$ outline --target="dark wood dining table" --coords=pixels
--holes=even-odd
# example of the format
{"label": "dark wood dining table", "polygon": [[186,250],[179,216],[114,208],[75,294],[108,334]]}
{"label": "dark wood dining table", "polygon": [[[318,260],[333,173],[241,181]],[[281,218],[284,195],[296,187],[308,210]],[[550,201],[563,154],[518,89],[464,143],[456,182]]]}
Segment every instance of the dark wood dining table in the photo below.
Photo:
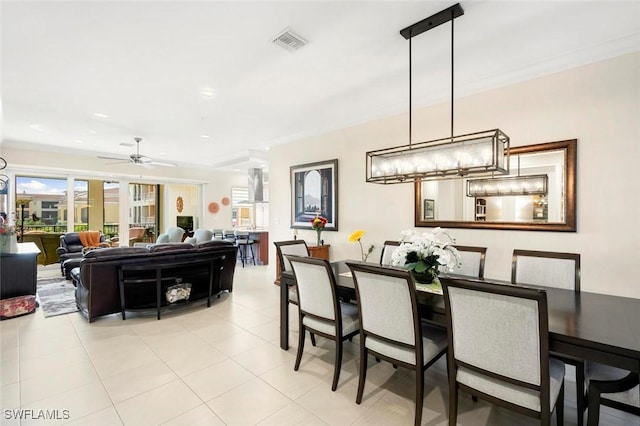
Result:
{"label": "dark wood dining table", "polygon": [[[545,287],[548,302],[550,350],[561,354],[598,362],[634,372],[640,372],[640,299],[585,292],[581,292]],[[431,292],[417,291],[421,318],[446,326],[443,295]],[[280,287],[280,347],[288,351],[289,319],[288,287],[295,284],[295,277],[291,271],[282,272]],[[340,296],[355,299],[355,289],[346,261],[332,262],[332,265]],[[455,279],[478,280],[469,277],[441,276],[440,281]],[[502,283],[508,286],[512,283],[499,280],[484,279],[479,281]],[[347,261],[355,264],[359,261]]]}

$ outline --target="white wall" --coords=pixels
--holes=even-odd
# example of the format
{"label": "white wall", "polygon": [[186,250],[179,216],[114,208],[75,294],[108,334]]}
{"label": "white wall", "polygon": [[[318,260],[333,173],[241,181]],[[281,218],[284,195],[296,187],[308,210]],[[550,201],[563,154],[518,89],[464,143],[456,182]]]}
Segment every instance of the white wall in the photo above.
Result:
{"label": "white wall", "polygon": [[[449,230],[459,244],[488,246],[485,276],[506,280],[510,279],[511,252],[515,248],[575,252],[582,254],[582,291],[600,292],[640,298],[640,234],[638,223],[640,212],[640,181],[635,170],[640,160],[640,52],[455,100],[456,135],[499,127],[511,137],[512,146],[517,146],[577,138],[577,233],[454,229]],[[323,232],[324,241],[331,246],[331,260],[360,257],[359,247],[348,242],[348,235],[356,229],[365,229],[364,243],[380,245],[386,239],[399,239],[400,230],[413,228],[414,218],[413,186],[409,184],[383,186],[365,182],[365,151],[407,144],[407,114],[384,119],[275,147],[270,150],[270,241],[290,239],[294,233],[290,229],[290,195],[289,166],[337,158],[339,162],[338,208],[339,232]],[[449,103],[413,111],[414,142],[446,137],[449,132]],[[299,237],[314,242],[313,231],[298,231]],[[372,255],[379,256],[379,249]]]}

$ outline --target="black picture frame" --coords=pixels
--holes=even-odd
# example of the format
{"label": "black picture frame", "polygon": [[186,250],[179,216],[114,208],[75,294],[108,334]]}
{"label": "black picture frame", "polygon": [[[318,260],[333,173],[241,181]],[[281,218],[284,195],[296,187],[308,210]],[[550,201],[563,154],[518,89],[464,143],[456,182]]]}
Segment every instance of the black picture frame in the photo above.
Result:
{"label": "black picture frame", "polygon": [[328,231],[338,231],[338,159],[324,161],[293,166],[290,167],[291,200],[291,228],[300,229],[312,229],[310,221],[318,215],[325,217],[328,221],[324,229]]}
{"label": "black picture frame", "polygon": [[435,219],[435,201],[432,199],[425,199],[424,202],[424,210],[423,208],[424,215],[424,219],[427,220],[431,220]]}

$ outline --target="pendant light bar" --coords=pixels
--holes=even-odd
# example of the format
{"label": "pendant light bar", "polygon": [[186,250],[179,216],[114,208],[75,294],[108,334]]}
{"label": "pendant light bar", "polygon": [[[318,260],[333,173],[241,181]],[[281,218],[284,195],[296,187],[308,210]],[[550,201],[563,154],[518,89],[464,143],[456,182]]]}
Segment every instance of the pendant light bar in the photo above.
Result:
{"label": "pendant light bar", "polygon": [[367,182],[385,184],[411,182],[419,179],[424,180],[434,180],[448,178],[463,177],[470,174],[492,176],[495,172],[505,174],[509,171],[500,165],[505,162],[505,146],[508,153],[509,139],[499,128],[492,130],[408,145],[367,152]]}
{"label": "pendant light bar", "polygon": [[540,175],[533,175],[515,176],[485,179],[471,179],[467,181],[467,197],[478,197],[520,195],[547,195],[548,189],[548,174],[542,174]]}
{"label": "pendant light bar", "polygon": [[[400,31],[401,35],[409,41],[409,144],[407,145],[366,152],[366,182],[385,184],[409,182],[420,180],[435,180],[467,176],[471,174],[478,176],[492,176],[496,174],[509,174],[509,137],[499,129],[490,130],[462,135],[454,137],[454,19],[465,14],[460,4],[456,4]],[[451,137],[412,144],[412,73],[411,42],[412,38],[451,20]]]}

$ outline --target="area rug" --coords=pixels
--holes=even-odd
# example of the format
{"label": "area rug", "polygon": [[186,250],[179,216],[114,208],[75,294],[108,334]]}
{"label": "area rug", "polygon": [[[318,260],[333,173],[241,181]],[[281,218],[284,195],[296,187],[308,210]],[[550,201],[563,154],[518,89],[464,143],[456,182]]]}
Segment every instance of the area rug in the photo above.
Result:
{"label": "area rug", "polygon": [[37,297],[39,304],[43,311],[44,317],[51,317],[76,312],[78,311],[75,298],[75,288],[71,282],[60,278],[38,280],[37,285]]}

